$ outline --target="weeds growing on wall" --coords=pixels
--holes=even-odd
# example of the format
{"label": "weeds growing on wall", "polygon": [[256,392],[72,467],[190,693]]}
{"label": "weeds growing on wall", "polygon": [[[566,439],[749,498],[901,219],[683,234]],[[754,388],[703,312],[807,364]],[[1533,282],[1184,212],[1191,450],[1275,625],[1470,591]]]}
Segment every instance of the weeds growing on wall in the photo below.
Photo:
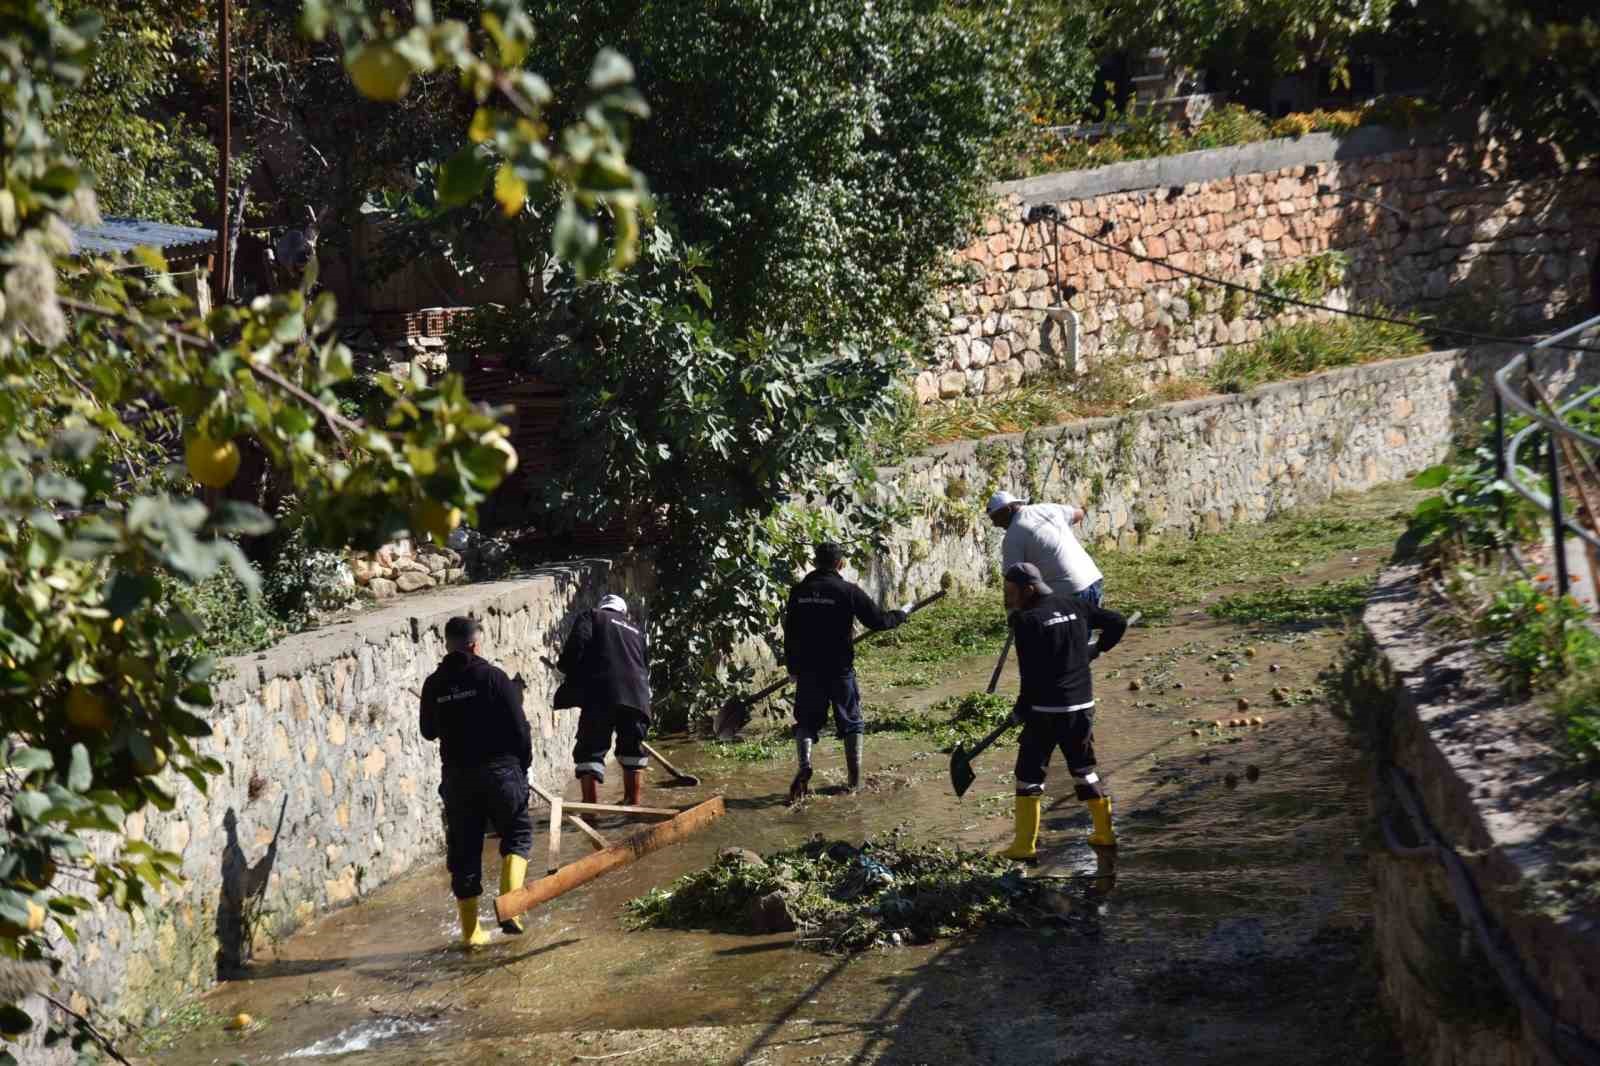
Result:
{"label": "weeds growing on wall", "polygon": [[1360,126],[1387,125],[1409,128],[1436,122],[1441,115],[1436,106],[1416,98],[1393,98],[1376,101],[1359,110],[1317,110],[1286,115],[1276,120],[1236,103],[1213,109],[1192,126],[1172,122],[1163,111],[1131,108],[1120,111],[1113,100],[1106,103],[1099,120],[1113,132],[1100,140],[1065,139],[1050,129],[1042,129],[1014,165],[1015,176],[1090,169],[1114,163],[1245,144],[1280,137],[1297,137],[1316,132],[1347,133]]}
{"label": "weeds growing on wall", "polygon": [[931,667],[988,651],[997,651],[1006,634],[1006,618],[999,591],[995,590],[952,595],[919,612],[907,624],[875,636],[857,647],[856,669],[866,683],[892,688],[896,678],[914,672],[932,680]]}
{"label": "weeds growing on wall", "polygon": [[[1109,359],[1078,375],[1063,374],[1043,375],[1029,380],[1023,388],[1000,394],[960,398],[915,409],[913,417],[894,423],[904,435],[900,443],[906,455],[938,444],[1017,432],[1079,419],[1120,414],[1150,405],[1152,398],[1145,393],[1126,362]],[[880,454],[886,456],[894,453],[886,448]]]}
{"label": "weeds growing on wall", "polygon": [[1338,317],[1328,321],[1308,321],[1273,327],[1257,342],[1227,349],[1206,373],[1206,381],[1219,393],[1241,393],[1270,382],[1340,367],[1369,363],[1427,351],[1429,346],[1425,332],[1416,326]]}

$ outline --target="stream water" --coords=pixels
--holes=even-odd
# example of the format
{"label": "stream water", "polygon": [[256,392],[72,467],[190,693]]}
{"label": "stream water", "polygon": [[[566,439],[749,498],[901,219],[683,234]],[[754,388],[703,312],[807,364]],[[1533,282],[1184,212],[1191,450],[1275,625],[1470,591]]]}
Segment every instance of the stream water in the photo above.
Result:
{"label": "stream water", "polygon": [[[1344,639],[1336,627],[1252,635],[1194,612],[1158,629],[1137,629],[1097,666],[1099,768],[1113,788],[1122,849],[1112,877],[1083,841],[1089,824],[1058,760],[1052,767],[1041,843],[1045,861],[1027,876],[1055,878],[1073,890],[1083,918],[1068,925],[987,930],[940,942],[830,958],[795,945],[795,934],[755,937],[666,930],[626,931],[618,918],[624,901],[709,862],[727,845],[766,851],[820,835],[855,842],[905,823],[912,838],[990,849],[1009,841],[1014,741],[1003,741],[978,762],[979,782],[959,801],[948,784],[948,760],[920,738],[881,733],[867,738],[868,789],[857,795],[823,794],[793,811],[784,805],[790,762],[734,763],[682,738],[661,744],[671,759],[703,778],[700,789],[652,788],[645,801],[681,806],[720,791],[729,813],[707,830],[530,912],[527,932],[470,956],[452,948],[456,919],[442,860],[313,923],[203,1000],[214,1017],[248,1012],[260,1023],[241,1034],[210,1024],[172,1040],[153,1060],[173,1066],[288,1060],[367,1066],[513,1060],[529,1063],[1095,1063],[1378,1063],[1398,1061],[1379,1021],[1367,946],[1370,899],[1363,847],[1366,801],[1361,757],[1345,725],[1325,707],[1317,681]],[[867,693],[868,701],[931,700],[984,687],[993,661],[974,661],[928,692]],[[816,788],[842,782],[842,751],[831,738],[820,745]],[[1265,724],[1231,728],[1242,696]],[[566,860],[585,854],[585,841],[566,831]],[[492,841],[485,853],[486,883],[499,867]],[[601,832],[619,833],[622,822],[601,819]]]}

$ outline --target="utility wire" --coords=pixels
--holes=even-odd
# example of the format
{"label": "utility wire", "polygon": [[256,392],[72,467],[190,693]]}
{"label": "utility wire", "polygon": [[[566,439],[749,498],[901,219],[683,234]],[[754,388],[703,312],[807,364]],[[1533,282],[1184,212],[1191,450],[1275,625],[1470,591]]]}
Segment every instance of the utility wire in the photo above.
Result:
{"label": "utility wire", "polygon": [[[1082,232],[1061,218],[1059,212],[1052,205],[1037,205],[1029,210],[1024,219],[1025,223],[1032,224],[1047,218],[1071,234],[1091,243],[1139,261],[1145,262],[1206,283],[1241,292],[1258,298],[1348,317],[1411,327],[1435,334],[1462,338],[1481,343],[1524,345],[1533,342],[1533,337],[1512,337],[1479,333],[1452,327],[1419,325],[1416,321],[1364,311],[1330,306],[1267,291],[1236,282],[1214,277],[1173,264],[1163,257],[1150,256],[1103,239],[1114,231],[1115,223],[1109,220],[1104,223],[1098,236]],[[1595,353],[1600,349],[1591,346],[1563,344],[1547,346],[1546,350],[1561,350]]]}

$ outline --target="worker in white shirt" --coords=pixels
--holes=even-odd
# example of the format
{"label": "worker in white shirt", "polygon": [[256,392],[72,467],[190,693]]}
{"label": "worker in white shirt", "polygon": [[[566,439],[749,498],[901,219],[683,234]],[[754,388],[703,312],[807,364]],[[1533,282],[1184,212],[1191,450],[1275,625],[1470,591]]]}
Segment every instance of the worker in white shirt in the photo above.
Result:
{"label": "worker in white shirt", "polygon": [[1002,573],[1019,564],[1028,563],[1036,567],[1045,583],[1053,587],[1070,589],[1073,595],[1099,607],[1103,598],[1103,576],[1070,527],[1083,521],[1085,510],[1071,505],[1034,504],[1001,490],[989,499],[987,510],[991,523],[1005,530],[1002,546]]}

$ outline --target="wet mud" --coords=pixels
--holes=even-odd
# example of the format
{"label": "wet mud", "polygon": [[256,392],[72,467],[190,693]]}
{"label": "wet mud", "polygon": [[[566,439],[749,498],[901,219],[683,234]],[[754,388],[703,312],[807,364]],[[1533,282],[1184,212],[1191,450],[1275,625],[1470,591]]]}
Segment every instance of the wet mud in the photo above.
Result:
{"label": "wet mud", "polygon": [[[442,861],[308,926],[201,1001],[216,1022],[179,1035],[152,1060],[173,1066],[287,1060],[361,1065],[518,1060],[522,1062],[1095,1064],[1398,1063],[1376,1007],[1376,976],[1369,965],[1365,778],[1357,743],[1321,698],[1318,676],[1337,655],[1344,636],[1337,626],[1256,633],[1190,611],[1161,628],[1137,628],[1097,665],[1097,750],[1114,796],[1121,844],[1113,870],[1085,844],[1090,822],[1058,762],[1051,769],[1037,878],[1052,879],[1070,919],[836,957],[805,950],[793,933],[758,937],[656,929],[628,932],[619,918],[623,902],[708,863],[728,845],[766,851],[822,836],[855,842],[904,824],[911,838],[993,849],[1009,841],[1014,736],[977,761],[978,783],[959,801],[949,787],[947,758],[918,736],[869,735],[864,792],[842,795],[843,750],[831,739],[818,746],[817,796],[796,809],[785,806],[790,762],[733,763],[682,737],[658,745],[703,786],[651,789],[645,802],[683,806],[719,791],[729,814],[709,829],[530,912],[527,931],[470,956],[452,948],[456,920]],[[925,703],[985,686],[993,660],[972,660],[956,679],[924,692],[867,692],[868,703]],[[244,1010],[258,1021],[245,1033],[224,1032],[219,1021]],[[587,852],[583,839],[563,833],[567,862]],[[486,883],[499,863],[493,841],[485,850]],[[600,832],[620,836],[626,823],[602,817]],[[1343,576],[1350,565],[1306,576],[1309,581]],[[545,862],[541,837],[530,876]],[[999,690],[1015,692],[1014,667]]]}

